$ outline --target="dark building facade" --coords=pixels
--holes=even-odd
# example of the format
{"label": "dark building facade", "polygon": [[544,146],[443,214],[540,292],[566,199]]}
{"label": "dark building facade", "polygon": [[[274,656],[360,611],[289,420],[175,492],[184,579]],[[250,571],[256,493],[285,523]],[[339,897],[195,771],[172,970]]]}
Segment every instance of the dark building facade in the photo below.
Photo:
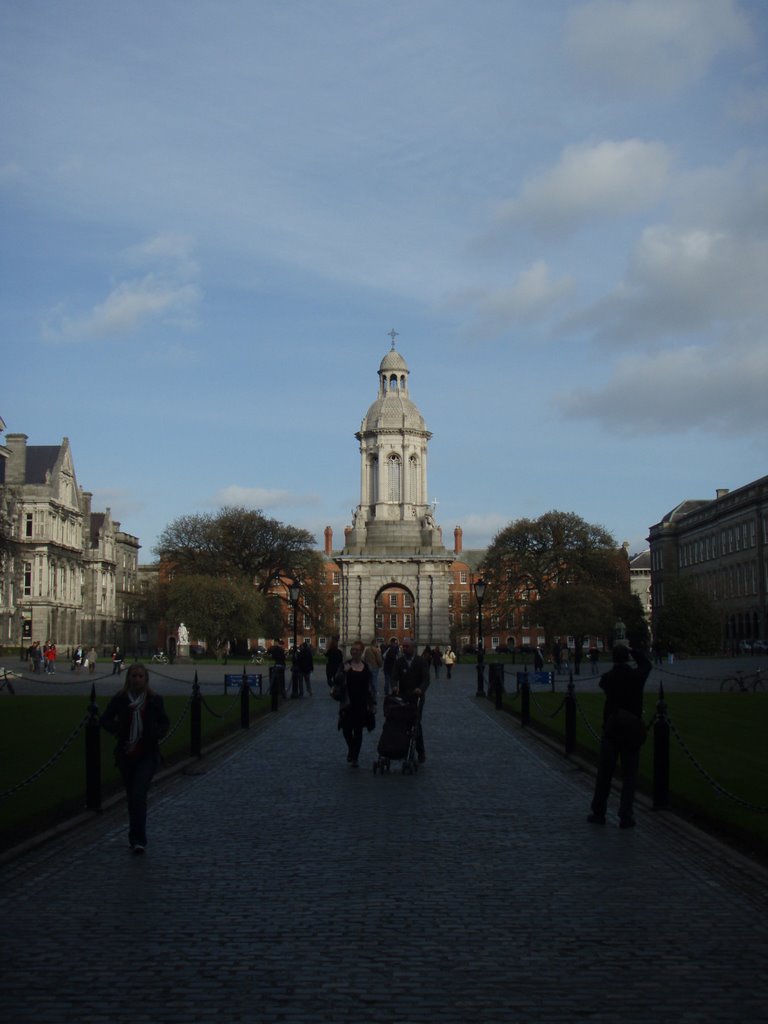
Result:
{"label": "dark building facade", "polygon": [[654,624],[664,606],[667,589],[671,581],[683,577],[690,580],[709,597],[719,614],[722,649],[727,652],[736,650],[740,642],[768,638],[768,610],[765,603],[768,586],[768,475],[735,490],[718,490],[713,500],[685,500],[669,512],[661,521],[650,528],[651,582],[652,617]]}

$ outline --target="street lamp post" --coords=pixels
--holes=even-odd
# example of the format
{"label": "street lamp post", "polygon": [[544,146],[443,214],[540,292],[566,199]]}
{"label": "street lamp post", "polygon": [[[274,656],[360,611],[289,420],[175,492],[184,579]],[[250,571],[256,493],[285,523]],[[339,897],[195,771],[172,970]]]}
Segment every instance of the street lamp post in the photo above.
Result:
{"label": "street lamp post", "polygon": [[289,596],[293,611],[293,643],[291,677],[291,698],[296,700],[299,696],[299,673],[297,661],[297,611],[300,592],[300,582],[294,579],[289,586]]}
{"label": "street lamp post", "polygon": [[477,687],[476,696],[480,697],[485,696],[484,683],[484,652],[483,635],[482,612],[482,605],[487,585],[485,581],[481,578],[474,583],[475,594],[478,606],[478,639],[477,662]]}

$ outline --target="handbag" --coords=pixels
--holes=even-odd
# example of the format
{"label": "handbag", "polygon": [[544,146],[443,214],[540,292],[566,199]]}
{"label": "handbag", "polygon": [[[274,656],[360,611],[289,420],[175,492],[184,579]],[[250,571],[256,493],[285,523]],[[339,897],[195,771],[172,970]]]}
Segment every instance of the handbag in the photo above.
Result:
{"label": "handbag", "polygon": [[642,747],[647,737],[647,729],[642,718],[623,708],[617,708],[606,720],[604,728],[605,735],[619,746],[634,749]]}

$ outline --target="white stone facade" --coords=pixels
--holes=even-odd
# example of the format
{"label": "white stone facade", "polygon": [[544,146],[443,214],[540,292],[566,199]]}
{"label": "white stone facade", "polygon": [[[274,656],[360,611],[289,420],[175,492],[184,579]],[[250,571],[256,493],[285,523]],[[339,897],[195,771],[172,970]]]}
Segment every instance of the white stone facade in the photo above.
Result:
{"label": "white stone facade", "polygon": [[370,640],[375,634],[376,600],[385,587],[397,586],[410,596],[413,609],[413,638],[418,645],[449,643],[449,591],[453,553],[446,550],[428,498],[427,472],[429,432],[408,391],[409,366],[393,346],[378,366],[378,393],[356,433],[360,452],[360,502],[354,511],[352,526],[347,529],[343,551],[335,556],[341,572],[341,603],[340,628],[343,641],[348,644],[356,639]]}

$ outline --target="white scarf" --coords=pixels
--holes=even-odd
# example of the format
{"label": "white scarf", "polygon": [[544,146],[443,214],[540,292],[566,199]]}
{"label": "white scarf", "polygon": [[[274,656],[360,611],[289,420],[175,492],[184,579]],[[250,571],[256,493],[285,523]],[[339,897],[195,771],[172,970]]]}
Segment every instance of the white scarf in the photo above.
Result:
{"label": "white scarf", "polygon": [[135,749],[142,737],[143,733],[143,720],[142,713],[146,699],[147,694],[143,692],[138,697],[128,692],[129,706],[132,712],[132,716],[126,752],[131,754]]}

